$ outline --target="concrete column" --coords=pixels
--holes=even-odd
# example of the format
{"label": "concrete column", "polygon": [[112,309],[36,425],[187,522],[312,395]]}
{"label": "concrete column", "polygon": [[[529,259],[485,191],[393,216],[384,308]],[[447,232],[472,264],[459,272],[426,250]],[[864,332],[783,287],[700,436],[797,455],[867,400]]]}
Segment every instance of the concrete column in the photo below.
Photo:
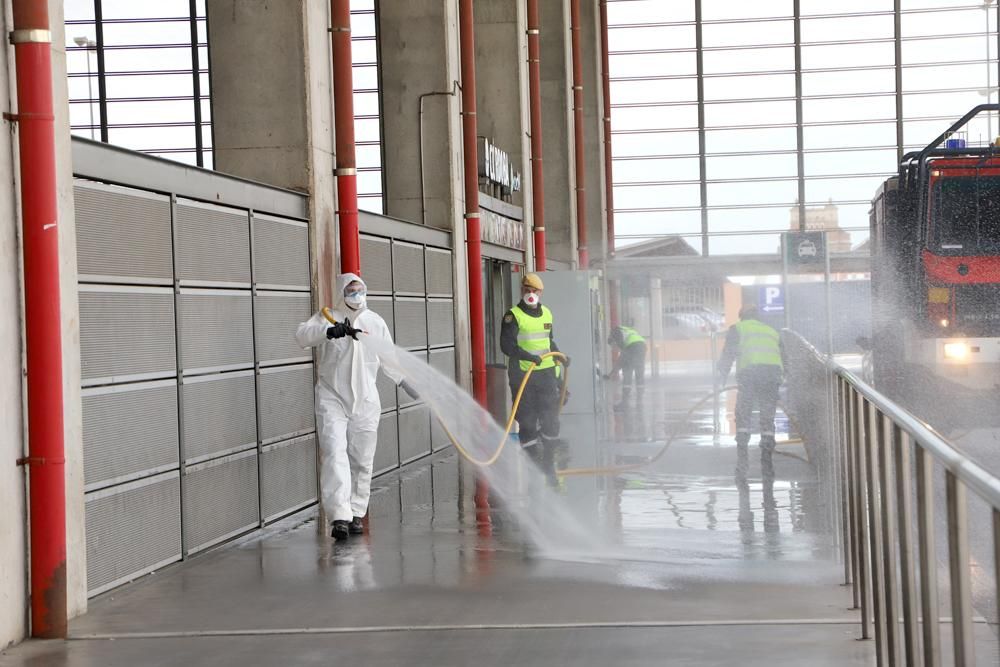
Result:
{"label": "concrete column", "polygon": [[568,0],[540,0],[540,15],[542,118],[544,145],[544,180],[546,243],[548,259],[576,266],[577,261],[575,222],[576,218],[572,102],[572,64],[570,42],[570,17]]}
{"label": "concrete column", "polygon": [[607,223],[605,207],[603,144],[603,94],[601,76],[600,19],[598,2],[582,1],[581,6],[581,53],[584,84],[584,134],[586,174],[585,184],[587,233],[589,257],[592,263],[599,261],[603,264],[607,257]]}
{"label": "concrete column", "polygon": [[216,170],[309,194],[314,293],[319,304],[332,304],[334,276],[338,272],[332,106],[332,68],[329,32],[329,2],[325,0],[286,0],[278,4],[266,0],[207,0],[211,66],[215,164]]}
{"label": "concrete column", "polygon": [[[468,289],[465,243],[462,131],[460,101],[456,85],[460,83],[458,28],[458,6],[456,0],[409,0],[405,2],[381,2],[378,14],[381,71],[384,163],[383,167],[385,211],[389,216],[453,231],[456,331],[458,354],[458,374],[467,387],[471,387],[471,359],[469,346]],[[424,175],[421,180],[421,151]],[[421,124],[421,98],[423,111]]]}

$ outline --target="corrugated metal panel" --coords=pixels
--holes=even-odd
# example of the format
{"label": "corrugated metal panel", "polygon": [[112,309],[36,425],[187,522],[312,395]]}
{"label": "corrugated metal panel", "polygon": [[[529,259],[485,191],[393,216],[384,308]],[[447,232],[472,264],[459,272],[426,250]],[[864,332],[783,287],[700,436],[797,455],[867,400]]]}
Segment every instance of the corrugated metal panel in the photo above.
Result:
{"label": "corrugated metal panel", "polygon": [[181,558],[180,490],[178,477],[176,472],[152,480],[113,489],[113,493],[99,492],[87,495],[85,513],[87,552],[87,591],[92,595],[150,569]]}
{"label": "corrugated metal panel", "polygon": [[398,346],[410,349],[427,348],[427,328],[425,300],[420,298],[410,298],[400,297],[395,299],[394,307],[396,319],[396,327],[395,341]]}
{"label": "corrugated metal panel", "polygon": [[147,374],[173,375],[176,371],[174,316],[174,298],[171,290],[162,288],[99,288],[81,287],[79,295],[82,379],[86,380]]}
{"label": "corrugated metal panel", "polygon": [[190,552],[205,548],[259,525],[258,484],[258,471],[257,452],[255,450],[219,459],[188,468],[184,483],[183,524],[186,549]]}
{"label": "corrugated metal panel", "polygon": [[393,266],[393,284],[395,293],[412,294],[425,294],[424,259],[422,246],[400,242],[394,240],[392,244]]}
{"label": "corrugated metal panel", "polygon": [[296,342],[295,333],[298,325],[311,317],[311,296],[307,293],[275,292],[258,292],[255,301],[255,321],[257,360],[261,363],[298,360],[307,360],[312,358],[312,350],[305,350]]}
{"label": "corrugated metal panel", "polygon": [[378,314],[382,317],[386,324],[390,333],[394,335],[394,322],[393,303],[391,297],[369,296],[367,300],[367,305],[370,310]]}
{"label": "corrugated metal panel", "polygon": [[173,283],[173,266],[170,203],[168,196],[97,184],[77,184],[74,188],[74,205],[76,222],[78,271],[81,276],[99,276],[119,278],[132,278],[168,285]]}
{"label": "corrugated metal panel", "polygon": [[238,365],[253,365],[252,305],[249,291],[230,291],[185,289],[178,297],[178,322],[180,334],[181,360],[183,371],[188,372],[197,369],[217,368]]}
{"label": "corrugated metal panel", "polygon": [[231,451],[237,448],[255,444],[257,440],[255,405],[255,382],[251,372],[240,372],[215,375],[186,382],[182,387],[183,407],[184,456],[187,462],[212,455]]}
{"label": "corrugated metal panel", "polygon": [[454,296],[453,282],[452,251],[428,247],[425,251],[426,279],[426,287],[428,295],[441,296]]}
{"label": "corrugated metal panel", "polygon": [[383,415],[379,423],[376,453],[374,459],[374,474],[379,474],[398,467],[399,463],[398,436],[397,425],[397,413],[388,413]]}
{"label": "corrugated metal panel", "polygon": [[384,411],[395,408],[397,404],[397,397],[396,386],[394,382],[386,376],[384,372],[380,372],[377,377],[376,384],[380,399],[381,409]]}
{"label": "corrugated metal panel", "polygon": [[364,269],[364,278],[369,292],[392,293],[392,273],[391,250],[389,239],[360,235],[360,250],[361,262]]}
{"label": "corrugated metal panel", "polygon": [[254,241],[254,282],[258,284],[310,288],[309,237],[308,226],[302,222],[288,221],[254,213],[253,225]]}
{"label": "corrugated metal panel", "polygon": [[454,329],[454,304],[452,300],[430,299],[427,303],[427,314],[428,342],[429,346],[454,345],[455,336]]}
{"label": "corrugated metal panel", "polygon": [[[456,367],[455,348],[442,348],[429,351],[429,365],[450,379],[456,379]],[[452,444],[437,419],[432,414],[431,419],[431,440],[432,448],[436,451],[447,447]]]}
{"label": "corrugated metal panel", "polygon": [[179,460],[177,388],[175,379],[158,383],[128,385],[117,391],[97,390],[84,390],[82,398],[83,433],[85,484],[89,487],[105,482],[131,477],[146,471],[162,471],[165,466],[177,467]]}
{"label": "corrugated metal panel", "polygon": [[250,284],[250,272],[249,213],[243,210],[179,200],[175,210],[175,222],[177,242],[177,278],[183,280],[220,282]]}
{"label": "corrugated metal panel", "polygon": [[265,520],[271,520],[294,508],[316,500],[317,496],[316,481],[316,442],[314,434],[268,446],[263,449],[261,455],[261,502]]}
{"label": "corrugated metal panel", "polygon": [[425,405],[399,410],[399,453],[401,463],[405,463],[430,453],[431,445],[429,410]]}
{"label": "corrugated metal panel", "polygon": [[262,373],[258,377],[260,406],[260,437],[263,442],[313,430],[315,426],[314,399],[314,381],[312,364],[279,370],[275,369]]}

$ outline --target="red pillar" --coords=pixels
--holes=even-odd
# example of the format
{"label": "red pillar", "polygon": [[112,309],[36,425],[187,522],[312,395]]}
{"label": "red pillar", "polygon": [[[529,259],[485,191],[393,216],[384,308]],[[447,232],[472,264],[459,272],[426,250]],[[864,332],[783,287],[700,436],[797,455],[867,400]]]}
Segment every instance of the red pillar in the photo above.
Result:
{"label": "red pillar", "polygon": [[360,257],[358,229],[357,178],[356,166],[353,93],[353,75],[350,4],[349,0],[331,0],[334,106],[336,145],[336,163],[338,218],[341,259],[341,273],[360,273]]}
{"label": "red pillar", "polygon": [[575,144],[575,169],[578,249],[578,261],[580,269],[587,269],[589,265],[589,255],[587,241],[585,182],[586,177],[584,147],[583,75],[582,70],[580,0],[570,0],[571,18],[571,35],[573,78],[573,101]]}

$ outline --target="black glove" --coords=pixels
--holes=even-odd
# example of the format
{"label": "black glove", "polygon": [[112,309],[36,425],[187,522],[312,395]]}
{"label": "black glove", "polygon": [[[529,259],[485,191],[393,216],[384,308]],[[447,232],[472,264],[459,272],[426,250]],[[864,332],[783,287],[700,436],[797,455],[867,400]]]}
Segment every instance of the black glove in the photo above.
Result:
{"label": "black glove", "polygon": [[563,356],[562,363],[564,367],[568,369],[571,365],[571,361],[569,356],[564,354]]}
{"label": "black glove", "polygon": [[420,397],[418,393],[406,380],[402,380],[399,385],[411,398],[419,401]]}
{"label": "black glove", "polygon": [[346,319],[327,328],[326,335],[327,339],[337,339],[349,336],[356,340],[357,340],[357,334],[362,332],[362,330],[353,328],[349,320]]}
{"label": "black glove", "polygon": [[540,365],[543,361],[541,357],[537,355],[533,355],[529,354],[526,359],[528,361],[536,365]]}
{"label": "black glove", "polygon": [[604,380],[609,380],[611,379],[611,375],[610,373],[606,373],[601,376]]}

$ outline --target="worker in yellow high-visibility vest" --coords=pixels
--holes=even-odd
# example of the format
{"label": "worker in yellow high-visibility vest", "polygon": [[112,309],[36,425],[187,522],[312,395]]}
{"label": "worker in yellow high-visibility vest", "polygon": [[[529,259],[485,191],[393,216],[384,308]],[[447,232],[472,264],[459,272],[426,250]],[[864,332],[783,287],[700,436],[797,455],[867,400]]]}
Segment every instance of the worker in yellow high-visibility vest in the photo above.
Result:
{"label": "worker in yellow high-visibility vest", "polygon": [[645,361],[647,348],[646,340],[637,330],[630,326],[623,325],[614,328],[609,337],[609,344],[616,346],[620,349],[620,353],[613,365],[611,372],[603,377],[609,379],[616,376],[619,370],[623,370],[622,393],[622,401],[614,406],[617,411],[627,407],[632,387],[629,381],[636,388],[637,403],[641,404],[644,387]]}
{"label": "worker in yellow high-visibility vest", "polygon": [[[554,462],[555,447],[559,444],[560,371],[553,357],[542,359],[541,355],[559,350],[553,338],[554,315],[541,301],[544,285],[538,274],[528,273],[522,278],[521,299],[503,318],[500,334],[501,351],[508,357],[508,374],[512,395],[516,394],[525,374],[532,364],[536,366],[525,388],[517,416],[521,444],[549,477],[551,481],[555,481]],[[568,368],[569,358],[563,362]]]}
{"label": "worker in yellow high-visibility vest", "polygon": [[775,445],[775,426],[774,421],[783,375],[783,350],[778,331],[760,320],[758,308],[753,305],[743,306],[740,312],[740,321],[729,329],[723,351],[718,364],[720,384],[724,384],[734,362],[736,363],[738,392],[735,414],[738,457],[737,473],[745,474],[747,469],[748,445],[751,435],[752,414],[755,407],[759,410],[762,460],[767,465]]}

